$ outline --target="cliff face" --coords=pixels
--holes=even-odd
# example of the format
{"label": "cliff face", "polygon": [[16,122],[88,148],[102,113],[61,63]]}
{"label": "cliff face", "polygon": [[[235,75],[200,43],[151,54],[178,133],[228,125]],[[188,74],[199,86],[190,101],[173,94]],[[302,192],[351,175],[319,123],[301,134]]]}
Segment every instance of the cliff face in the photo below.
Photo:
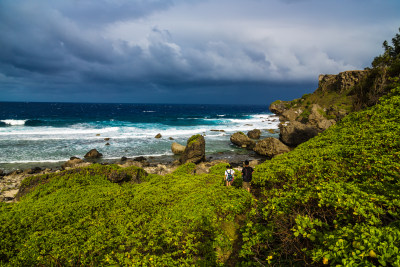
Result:
{"label": "cliff face", "polygon": [[354,70],[352,71],[348,71],[342,72],[336,75],[325,74],[319,75],[319,85],[317,91],[328,92],[337,92],[342,94],[346,92],[353,87],[363,79],[369,72],[365,70]]}
{"label": "cliff face", "polygon": [[352,111],[355,98],[354,93],[354,89],[356,85],[361,83],[368,75],[368,70],[344,71],[336,75],[319,75],[319,86],[314,93],[302,96],[302,98],[291,101],[275,101],[270,106],[270,111],[280,116],[281,125],[280,126],[280,139],[286,144],[290,146],[295,146],[306,141],[321,132],[325,130]]}

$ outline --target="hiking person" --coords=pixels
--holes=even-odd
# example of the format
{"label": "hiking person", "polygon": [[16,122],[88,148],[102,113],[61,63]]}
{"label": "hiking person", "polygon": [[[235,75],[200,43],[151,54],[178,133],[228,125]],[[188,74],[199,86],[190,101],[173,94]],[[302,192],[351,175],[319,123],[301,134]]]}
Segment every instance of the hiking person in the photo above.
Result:
{"label": "hiking person", "polygon": [[226,185],[227,187],[231,186],[234,179],[234,176],[235,172],[232,168],[232,166],[228,165],[226,166],[227,170],[225,172],[225,177]]}
{"label": "hiking person", "polygon": [[252,179],[252,174],[254,171],[254,169],[253,168],[249,166],[249,162],[247,159],[244,163],[245,166],[243,167],[242,172],[243,184],[243,188],[250,192],[250,183]]}

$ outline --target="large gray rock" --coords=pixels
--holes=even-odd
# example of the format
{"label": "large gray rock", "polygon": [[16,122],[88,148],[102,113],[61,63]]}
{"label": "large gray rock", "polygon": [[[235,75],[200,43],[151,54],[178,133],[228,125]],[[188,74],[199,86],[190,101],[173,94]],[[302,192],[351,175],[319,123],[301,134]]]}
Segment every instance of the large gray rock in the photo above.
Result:
{"label": "large gray rock", "polygon": [[205,140],[203,136],[199,134],[195,135],[188,139],[186,147],[179,160],[181,164],[188,163],[188,162],[192,163],[196,163],[196,164],[205,160]]}
{"label": "large gray rock", "polygon": [[183,153],[185,149],[185,146],[182,145],[178,143],[174,142],[173,144],[172,142],[171,149],[173,153],[173,154],[178,155]]}
{"label": "large gray rock", "polygon": [[248,137],[248,136],[241,132],[238,132],[231,135],[230,140],[232,143],[240,147],[245,148],[253,149],[255,145],[255,142]]}
{"label": "large gray rock", "polygon": [[259,139],[261,135],[261,131],[258,129],[254,129],[250,131],[247,134],[248,137],[252,139]]}
{"label": "large gray rock", "polygon": [[285,153],[290,151],[290,148],[284,144],[279,140],[276,138],[269,137],[257,142],[257,143],[253,150],[254,150],[257,154],[265,156],[272,157],[279,154]]}
{"label": "large gray rock", "polygon": [[97,149],[93,149],[91,150],[84,156],[85,158],[94,159],[102,157],[103,155],[96,150]]}
{"label": "large gray rock", "polygon": [[320,131],[316,126],[305,124],[296,121],[292,121],[287,123],[283,124],[280,125],[280,140],[284,143],[289,146],[296,146],[304,142],[317,135]]}

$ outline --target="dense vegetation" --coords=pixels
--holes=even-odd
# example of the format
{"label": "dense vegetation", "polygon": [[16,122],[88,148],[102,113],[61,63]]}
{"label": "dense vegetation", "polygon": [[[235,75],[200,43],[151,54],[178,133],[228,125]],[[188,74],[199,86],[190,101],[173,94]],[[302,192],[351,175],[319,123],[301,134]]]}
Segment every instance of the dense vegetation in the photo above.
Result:
{"label": "dense vegetation", "polygon": [[193,163],[183,165],[171,175],[162,176],[150,175],[146,177],[147,181],[139,184],[129,183],[118,184],[110,182],[106,175],[99,174],[124,170],[114,165],[106,166],[96,165],[72,171],[66,171],[48,178],[45,183],[40,183],[36,189],[22,198],[18,204],[1,204],[0,209],[0,232],[2,239],[0,246],[0,264],[12,266],[44,266],[57,265],[64,266],[87,265],[95,266],[110,265],[167,265],[171,266],[196,264],[208,266],[234,260],[236,255],[231,255],[237,237],[237,231],[243,218],[239,216],[249,209],[252,199],[250,194],[245,191],[222,186],[225,164],[214,166],[209,174],[195,176],[191,174],[195,166]]}
{"label": "dense vegetation", "polygon": [[241,255],[249,260],[257,259],[265,264],[269,262],[278,263],[282,265],[299,262],[303,264],[324,263],[328,264],[371,266],[379,263],[385,266],[400,266],[400,143],[399,139],[400,129],[400,86],[382,100],[380,104],[361,112],[353,113],[345,118],[339,123],[318,136],[299,146],[290,153],[284,154],[257,166],[254,183],[258,188],[258,205],[250,212],[251,217],[244,230],[243,237],[244,243]]}
{"label": "dense vegetation", "polygon": [[10,204],[0,203],[0,266],[175,266],[182,265],[213,266],[224,265],[255,266],[272,265],[276,266],[307,265],[372,266],[400,266],[400,87],[399,83],[400,39],[398,33],[392,41],[393,47],[384,42],[385,53],[374,60],[372,72],[385,73],[384,91],[366,81],[353,90],[363,102],[362,106],[369,106],[368,96],[384,95],[376,105],[351,114],[323,133],[301,145],[291,152],[276,157],[257,166],[254,175],[252,196],[245,190],[239,189],[241,181],[240,176],[230,188],[223,186],[224,163],[212,167],[209,174],[193,175],[194,163],[184,164],[169,176],[148,175],[141,169],[134,167],[124,169],[114,165],[103,166],[96,164],[89,167],[29,178],[22,185],[23,193],[19,202]]}

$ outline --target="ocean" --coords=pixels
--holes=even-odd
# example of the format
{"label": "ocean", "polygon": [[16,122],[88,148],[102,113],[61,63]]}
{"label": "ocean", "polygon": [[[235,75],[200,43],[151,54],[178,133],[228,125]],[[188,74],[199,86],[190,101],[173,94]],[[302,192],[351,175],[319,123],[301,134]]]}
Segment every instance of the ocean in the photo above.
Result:
{"label": "ocean", "polygon": [[[185,145],[188,138],[196,133],[205,135],[207,155],[219,153],[248,153],[242,149],[235,147],[229,140],[231,134],[238,131],[246,132],[253,129],[262,129],[262,138],[278,135],[269,133],[267,129],[278,129],[279,119],[269,111],[267,106],[251,105],[214,105],[170,104],[102,104],[80,103],[38,103],[0,102],[0,169],[8,170],[15,169],[25,164],[54,163],[65,161],[74,156],[82,158],[90,150],[95,148],[103,154],[103,160],[119,159],[123,156],[130,158],[141,156],[149,157],[166,156],[173,156],[170,145],[175,142]],[[154,137],[159,133],[163,136],[159,140]]]}

